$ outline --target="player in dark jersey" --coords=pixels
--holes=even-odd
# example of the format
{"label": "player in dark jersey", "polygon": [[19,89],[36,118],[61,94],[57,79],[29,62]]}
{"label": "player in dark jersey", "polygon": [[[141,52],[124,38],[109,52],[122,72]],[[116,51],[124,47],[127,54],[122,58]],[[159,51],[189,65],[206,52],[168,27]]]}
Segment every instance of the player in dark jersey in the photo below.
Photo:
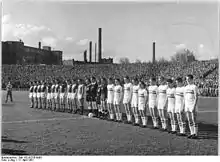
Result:
{"label": "player in dark jersey", "polygon": [[98,88],[97,86],[96,100],[96,106],[98,110],[98,112],[97,117],[102,119],[102,111],[101,107],[102,109],[101,104],[101,81],[99,78],[97,81]]}
{"label": "player in dark jersey", "polygon": [[86,99],[86,104],[87,102],[89,112],[92,112],[92,108],[91,95],[91,82],[89,78],[87,78],[85,83],[85,87]]}
{"label": "player in dark jersey", "polygon": [[96,117],[98,114],[98,110],[96,102],[96,98],[98,85],[95,77],[92,77],[91,80],[91,97],[92,107],[92,111]]}
{"label": "player in dark jersey", "polygon": [[106,119],[106,118],[108,114],[107,107],[107,102],[106,104],[107,100],[107,82],[105,78],[102,78],[101,81],[101,87],[100,91],[101,95],[100,97],[101,103],[101,118]]}
{"label": "player in dark jersey", "polygon": [[34,92],[34,86],[33,82],[30,82],[29,95],[30,104],[30,108],[33,108],[34,102],[33,94]]}

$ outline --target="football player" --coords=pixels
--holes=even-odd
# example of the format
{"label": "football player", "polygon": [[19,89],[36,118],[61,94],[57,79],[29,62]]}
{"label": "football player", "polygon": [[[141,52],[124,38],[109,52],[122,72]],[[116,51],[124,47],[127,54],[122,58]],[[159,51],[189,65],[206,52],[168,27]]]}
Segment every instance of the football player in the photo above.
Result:
{"label": "football player", "polygon": [[124,79],[125,84],[124,85],[124,95],[123,102],[127,118],[127,119],[126,123],[130,123],[132,122],[131,119],[132,121],[131,111],[131,107],[130,103],[131,105],[132,91],[132,84],[131,84],[128,76],[127,75]]}
{"label": "football player", "polygon": [[190,130],[190,136],[189,134],[188,138],[197,138],[198,128],[196,121],[197,109],[198,109],[197,105],[198,99],[198,90],[197,86],[193,83],[193,75],[187,75],[186,78],[187,85],[185,87],[184,92],[185,106],[185,110],[189,126]]}

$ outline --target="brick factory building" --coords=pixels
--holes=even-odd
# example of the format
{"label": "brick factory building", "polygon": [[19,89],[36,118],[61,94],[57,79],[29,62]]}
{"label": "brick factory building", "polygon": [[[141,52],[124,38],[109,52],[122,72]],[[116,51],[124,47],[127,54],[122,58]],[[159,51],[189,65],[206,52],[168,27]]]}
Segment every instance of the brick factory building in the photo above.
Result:
{"label": "brick factory building", "polygon": [[47,46],[43,46],[43,48],[41,48],[41,42],[39,42],[38,48],[35,47],[25,46],[23,42],[21,41],[5,41],[7,42],[2,42],[2,64],[37,64],[56,65],[62,65],[62,51],[56,50],[51,50],[51,47]]}

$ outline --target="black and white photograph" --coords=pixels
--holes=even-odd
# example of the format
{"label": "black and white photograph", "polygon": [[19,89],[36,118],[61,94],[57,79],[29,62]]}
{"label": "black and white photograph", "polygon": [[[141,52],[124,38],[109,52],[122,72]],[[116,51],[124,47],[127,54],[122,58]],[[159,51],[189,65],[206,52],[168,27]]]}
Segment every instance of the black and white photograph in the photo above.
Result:
{"label": "black and white photograph", "polygon": [[71,160],[76,156],[179,156],[219,155],[218,142],[219,57],[219,1],[193,1],[181,0],[159,1],[96,1],[48,0],[2,0],[1,5],[1,88],[1,152],[3,161],[7,161],[6,157],[27,156],[39,156],[43,161],[44,156],[69,156]]}

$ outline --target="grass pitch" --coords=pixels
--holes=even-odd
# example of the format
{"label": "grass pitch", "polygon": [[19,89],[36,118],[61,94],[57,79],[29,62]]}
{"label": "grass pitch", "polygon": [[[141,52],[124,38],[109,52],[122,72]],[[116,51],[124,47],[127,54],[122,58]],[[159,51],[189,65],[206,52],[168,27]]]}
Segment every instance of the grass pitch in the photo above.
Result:
{"label": "grass pitch", "polygon": [[[2,154],[5,155],[218,155],[218,102],[217,98],[199,98],[199,111],[198,115],[199,125],[199,139],[194,140],[181,137],[157,130],[153,130],[149,128],[141,128],[129,125],[101,120],[78,115],[34,109],[29,108],[28,97],[28,92],[14,92],[14,103],[2,103]],[[4,102],[5,92],[2,92],[2,100]],[[149,126],[153,123],[149,122]]]}

